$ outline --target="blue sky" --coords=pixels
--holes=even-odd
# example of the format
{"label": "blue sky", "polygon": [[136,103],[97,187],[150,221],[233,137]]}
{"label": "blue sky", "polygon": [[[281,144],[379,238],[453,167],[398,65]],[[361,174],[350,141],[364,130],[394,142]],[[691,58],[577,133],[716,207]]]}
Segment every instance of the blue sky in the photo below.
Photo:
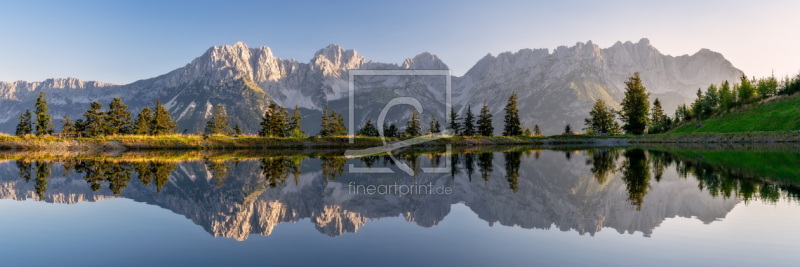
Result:
{"label": "blue sky", "polygon": [[270,46],[276,56],[307,62],[318,49],[332,43],[355,49],[369,60],[396,63],[425,51],[436,54],[450,66],[456,75],[461,75],[484,55],[529,48],[552,48],[591,40],[602,47],[608,47],[618,40],[635,42],[645,36],[663,53],[674,55],[692,54],[703,47],[719,52],[749,75],[766,76],[774,70],[777,75],[794,74],[800,69],[800,35],[796,34],[800,25],[800,1],[698,1],[499,1],[280,1],[3,1],[0,6],[0,81],[41,80],[51,77],[74,77],[85,80],[96,80],[121,84],[162,74],[186,64],[212,46],[244,41],[251,47]]}

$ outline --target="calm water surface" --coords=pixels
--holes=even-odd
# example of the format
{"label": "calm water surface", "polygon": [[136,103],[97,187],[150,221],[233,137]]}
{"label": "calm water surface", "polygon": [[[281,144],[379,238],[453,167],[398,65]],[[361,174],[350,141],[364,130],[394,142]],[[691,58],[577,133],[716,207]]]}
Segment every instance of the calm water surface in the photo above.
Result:
{"label": "calm water surface", "polygon": [[[238,265],[404,266],[413,265],[519,266],[546,265],[735,265],[795,265],[800,259],[800,205],[800,149],[750,147],[730,149],[648,149],[537,150],[514,148],[454,153],[408,152],[397,157],[417,172],[413,177],[399,170],[389,157],[345,158],[334,152],[275,155],[242,154],[132,155],[70,159],[16,154],[3,156],[0,166],[0,254],[3,266],[37,266],[46,265],[97,266],[185,265],[201,266]],[[350,172],[350,165],[362,168],[391,168],[395,173],[370,174]],[[441,167],[445,173],[423,173],[422,168]]]}

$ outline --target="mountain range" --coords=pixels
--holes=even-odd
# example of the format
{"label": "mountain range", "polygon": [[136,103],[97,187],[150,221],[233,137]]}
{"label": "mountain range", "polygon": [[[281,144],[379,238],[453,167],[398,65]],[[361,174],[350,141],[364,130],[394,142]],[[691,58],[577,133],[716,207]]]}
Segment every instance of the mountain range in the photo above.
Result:
{"label": "mountain range", "polygon": [[[135,115],[142,107],[152,107],[157,99],[164,103],[178,124],[178,131],[200,132],[210,116],[213,105],[223,105],[234,123],[247,133],[257,133],[259,120],[271,101],[291,110],[298,106],[304,118],[303,127],[308,134],[317,134],[322,109],[326,106],[348,116],[348,71],[356,69],[381,70],[448,70],[448,66],[435,55],[426,52],[407,59],[401,64],[385,63],[370,61],[356,51],[333,45],[320,49],[308,63],[275,57],[269,47],[251,48],[240,42],[232,45],[214,46],[185,66],[160,76],[122,85],[68,78],[56,78],[38,82],[0,82],[0,132],[12,133],[20,113],[32,108],[39,91],[47,92],[51,114],[57,120],[66,115],[78,119],[94,100],[106,105],[115,97],[121,97]],[[533,128],[537,123],[545,134],[559,134],[567,123],[579,130],[594,101],[602,98],[615,109],[623,97],[625,80],[635,72],[640,72],[644,84],[652,94],[651,98],[660,97],[668,113],[693,98],[697,89],[726,80],[733,81],[744,74],[720,54],[707,49],[701,49],[693,55],[672,56],[661,54],[646,38],[636,42],[618,42],[607,48],[601,48],[590,41],[569,47],[561,46],[551,51],[547,49],[528,49],[485,56],[461,77],[452,76],[452,105],[464,116],[469,105],[476,114],[484,103],[492,107],[496,134],[501,133],[503,108],[511,93],[518,93],[521,119],[524,127]],[[442,123],[447,112],[444,103],[444,77],[408,76],[358,76],[355,80],[355,125],[361,125],[368,119],[377,120],[377,116],[389,100],[398,96],[414,97],[422,103],[424,123],[432,116]],[[387,120],[402,126],[411,114],[411,108],[399,108],[389,113]]]}

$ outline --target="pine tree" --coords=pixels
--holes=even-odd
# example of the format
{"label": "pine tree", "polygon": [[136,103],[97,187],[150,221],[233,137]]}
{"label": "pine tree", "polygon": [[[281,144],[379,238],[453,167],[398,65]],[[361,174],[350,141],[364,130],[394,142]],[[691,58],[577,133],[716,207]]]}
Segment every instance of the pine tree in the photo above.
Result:
{"label": "pine tree", "polygon": [[726,111],[733,106],[733,105],[735,101],[735,97],[733,92],[728,81],[725,81],[721,84],[719,93],[720,105],[721,110]]}
{"label": "pine tree", "polygon": [[331,112],[331,117],[333,122],[331,130],[334,136],[348,135],[347,134],[347,129],[344,123],[344,121],[343,116],[334,110],[334,111]]}
{"label": "pine tree", "polygon": [[737,88],[738,90],[737,89],[738,98],[740,103],[746,103],[752,98],[755,91],[750,80],[744,75],[742,75],[740,81],[741,82]]}
{"label": "pine tree", "polygon": [[644,86],[643,86],[638,72],[637,72],[625,82],[626,86],[625,96],[622,102],[621,119],[625,123],[622,127],[626,132],[637,135],[643,134],[649,122],[649,102],[648,100],[649,94]]}
{"label": "pine tree", "polygon": [[707,115],[711,115],[714,111],[718,109],[719,105],[719,92],[716,85],[712,84],[707,88],[705,96],[706,109],[703,112]]}
{"label": "pine tree", "polygon": [[476,133],[475,120],[474,115],[471,111],[471,105],[468,105],[468,107],[465,118],[464,119],[464,126],[463,133],[461,133],[465,136],[474,136]]}
{"label": "pine tree", "polygon": [[704,114],[703,113],[703,109],[704,111],[706,105],[705,101],[705,97],[702,92],[700,88],[698,88],[696,94],[697,98],[695,100],[692,105],[692,109],[694,112],[693,117],[700,119],[702,119]]}
{"label": "pine tree", "polygon": [[437,119],[432,115],[429,124],[429,130],[428,132],[432,134],[437,134],[442,131],[441,130],[440,125]]}
{"label": "pine tree", "polygon": [[411,120],[407,122],[405,133],[406,137],[413,137],[420,136],[421,134],[421,127],[419,119],[419,114],[418,114],[415,109],[412,114]]}
{"label": "pine tree", "polygon": [[667,126],[666,123],[666,117],[667,117],[664,113],[660,100],[657,97],[654,101],[653,106],[651,110],[651,120],[652,126],[649,133],[656,133],[664,131]]}
{"label": "pine tree", "polygon": [[305,134],[302,130],[301,125],[302,118],[300,115],[299,111],[299,107],[296,105],[293,111],[293,115],[292,116],[289,120],[287,127],[288,136],[297,137],[301,137]]}
{"label": "pine tree", "polygon": [[398,134],[398,130],[395,124],[393,122],[392,124],[387,126],[387,125],[384,121],[383,127],[384,137],[390,138],[397,137]]}
{"label": "pine tree", "polygon": [[242,131],[239,125],[237,124],[235,124],[234,129],[233,127],[234,135],[237,137],[242,135]]}
{"label": "pine tree", "polygon": [[362,136],[367,136],[372,137],[379,136],[378,130],[372,122],[371,120],[368,120],[363,127],[359,130],[358,134]]}
{"label": "pine tree", "polygon": [[68,116],[64,116],[62,121],[63,125],[61,133],[70,135],[76,133],[76,131],[74,123],[71,122],[71,118]]}
{"label": "pine tree", "polygon": [[109,105],[109,111],[106,112],[104,118],[104,124],[105,134],[109,135],[126,134],[131,133],[131,115],[129,111],[127,105],[123,104],[121,98],[114,98]]}
{"label": "pine tree", "polygon": [[503,136],[520,136],[522,133],[521,124],[518,112],[517,103],[517,97],[516,93],[512,93],[505,108],[504,127]]}
{"label": "pine tree", "polygon": [[453,107],[451,107],[450,114],[450,121],[448,127],[452,132],[451,134],[454,136],[462,134],[461,133],[461,128],[460,119],[458,115]]}
{"label": "pine tree", "polygon": [[260,136],[271,137],[283,137],[287,136],[287,130],[288,126],[286,119],[287,113],[285,108],[279,106],[278,104],[273,102],[269,106],[266,111],[261,123],[262,128],[259,133]]}
{"label": "pine tree", "polygon": [[205,134],[212,135],[227,135],[231,133],[230,124],[229,119],[227,115],[223,105],[220,104],[216,105],[211,118],[206,124],[205,130]]}
{"label": "pine tree", "polygon": [[570,135],[573,134],[573,131],[570,124],[567,124],[564,129],[564,134]]}
{"label": "pine tree", "polygon": [[492,123],[492,115],[488,106],[488,105],[484,104],[481,110],[477,123],[478,130],[477,133],[482,136],[493,136],[494,129]]}
{"label": "pine tree", "polygon": [[534,136],[542,136],[542,134],[538,125],[537,123],[534,127]]}
{"label": "pine tree", "polygon": [[134,128],[134,134],[142,135],[146,135],[151,133],[150,126],[153,120],[153,117],[151,109],[145,106],[139,113],[136,120]]}
{"label": "pine tree", "polygon": [[596,134],[608,134],[612,135],[619,134],[617,130],[618,126],[615,119],[615,114],[614,110],[607,107],[606,103],[602,99],[598,99],[589,114],[591,116],[584,120],[586,127],[587,131],[590,130]]}
{"label": "pine tree", "polygon": [[776,94],[778,90],[778,81],[774,75],[766,78],[759,79],[758,83],[756,87],[757,92],[760,96],[764,98],[772,96]]}
{"label": "pine tree", "polygon": [[103,123],[104,112],[101,112],[102,104],[98,102],[92,102],[89,109],[83,114],[85,118],[84,125],[83,127],[85,132],[85,135],[91,137],[101,136],[104,132]]}
{"label": "pine tree", "polygon": [[525,128],[523,132],[523,136],[531,136],[533,135],[530,129],[531,128]]}
{"label": "pine tree", "polygon": [[15,135],[18,136],[22,136],[30,134],[32,134],[32,114],[29,109],[25,111],[25,112],[21,114],[19,119],[19,123],[16,128]]}
{"label": "pine tree", "polygon": [[174,132],[177,126],[169,114],[169,112],[160,102],[160,100],[157,100],[155,113],[150,127],[152,135],[162,135],[172,133]]}
{"label": "pine tree", "polygon": [[47,101],[45,98],[46,94],[44,92],[40,92],[39,96],[35,104],[36,124],[36,130],[35,132],[36,136],[40,136],[52,133],[52,124],[51,117],[48,113]]}
{"label": "pine tree", "polygon": [[333,136],[338,135],[337,130],[337,113],[334,111],[329,112],[327,104],[324,110],[321,124],[321,129],[319,135],[322,136]]}

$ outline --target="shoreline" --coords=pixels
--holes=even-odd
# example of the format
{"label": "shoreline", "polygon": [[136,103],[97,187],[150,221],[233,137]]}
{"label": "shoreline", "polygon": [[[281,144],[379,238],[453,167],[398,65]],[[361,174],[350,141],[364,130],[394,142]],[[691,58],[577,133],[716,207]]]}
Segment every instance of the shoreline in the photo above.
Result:
{"label": "shoreline", "polygon": [[[274,138],[247,136],[236,137],[228,136],[211,136],[207,138],[193,135],[168,135],[166,136],[113,136],[98,138],[61,139],[53,137],[30,137],[0,136],[0,151],[24,152],[89,153],[138,151],[179,150],[223,151],[228,150],[312,150],[366,148],[384,145],[383,141],[376,137],[356,137],[353,144],[349,143],[349,137],[299,138]],[[520,145],[547,148],[572,147],[578,146],[587,147],[617,147],[644,144],[725,144],[729,143],[746,144],[800,143],[800,131],[780,132],[718,133],[664,134],[636,136],[595,136],[569,135],[538,137],[504,137],[500,136],[486,137],[482,136],[464,137],[460,136],[443,138],[412,146],[412,148],[429,148],[444,147],[447,143],[454,147],[513,146]],[[399,139],[387,139],[387,143],[399,141]]]}

